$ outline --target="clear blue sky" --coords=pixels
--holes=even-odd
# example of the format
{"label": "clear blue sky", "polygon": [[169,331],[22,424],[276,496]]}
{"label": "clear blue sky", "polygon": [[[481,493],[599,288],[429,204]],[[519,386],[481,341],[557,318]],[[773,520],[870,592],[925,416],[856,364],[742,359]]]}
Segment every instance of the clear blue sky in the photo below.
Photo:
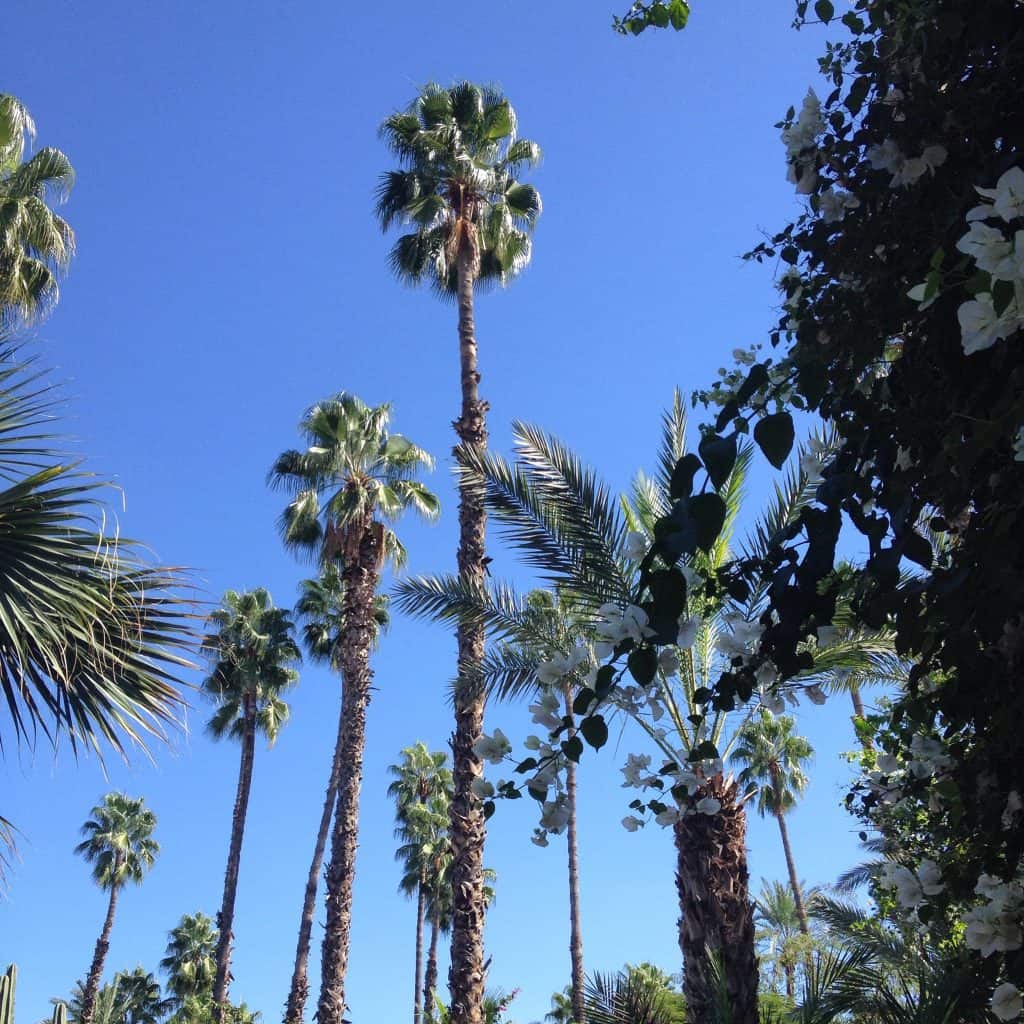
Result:
{"label": "clear blue sky", "polygon": [[[619,487],[653,457],[659,416],[674,386],[706,387],[735,346],[763,339],[776,302],[768,269],[744,266],[737,257],[796,208],[774,124],[814,79],[820,38],[791,32],[788,0],[699,1],[687,32],[622,40],[609,30],[615,0],[373,4],[198,2],[77,4],[40,0],[7,6],[0,91],[18,94],[37,118],[40,144],[60,145],[72,158],[80,179],[66,210],[80,248],[56,314],[38,331],[38,352],[67,384],[68,423],[95,471],[116,477],[125,494],[121,530],[148,542],[163,561],[192,566],[206,594],[265,584],[280,603],[290,603],[303,570],[278,545],[274,523],[282,500],[263,486],[272,458],[296,441],[295,424],[308,404],[340,388],[395,405],[395,425],[439,457],[433,481],[446,506],[439,526],[403,525],[414,573],[452,568],[457,530],[449,454],[459,394],[454,309],[393,282],[371,208],[376,176],[391,164],[376,137],[377,124],[428,80],[476,79],[501,84],[518,109],[522,132],[542,143],[546,159],[533,177],[545,199],[531,269],[510,291],[481,298],[476,322],[494,447],[505,450],[514,417],[541,424],[571,444]],[[20,963],[19,1019],[32,1022],[87,969],[106,903],[71,850],[88,809],[111,787],[142,795],[158,814],[162,856],[144,886],[122,897],[107,972],[140,963],[153,971],[179,915],[219,906],[238,750],[206,739],[202,706],[190,713],[190,734],[127,767],[38,750],[0,764],[1,810],[26,833],[8,902],[0,904],[0,960]],[[397,896],[385,768],[403,746],[420,739],[442,749],[451,730],[444,693],[454,665],[454,641],[435,629],[399,618],[375,662],[378,691],[371,706],[349,992],[355,1024],[406,1019],[411,996],[414,907]],[[338,684],[324,670],[304,669],[291,720],[274,751],[259,749],[239,893],[233,995],[277,1020],[289,981],[301,895],[333,740]],[[588,968],[606,970],[644,959],[678,971],[671,835],[652,828],[630,836],[617,824],[630,798],[616,770],[632,744],[587,760],[581,773],[583,917]],[[540,1018],[568,976],[563,843],[532,847],[533,807],[503,806],[491,827],[486,860],[500,876],[486,936],[493,984],[522,989],[514,1017],[522,1024]],[[813,784],[790,826],[800,871],[810,882],[827,881],[856,858],[855,826],[838,808],[847,772],[837,753],[853,745],[845,704],[805,714],[800,724],[819,750]],[[750,829],[752,880],[785,873],[775,826],[754,820]],[[527,732],[523,708],[492,715],[513,736]],[[499,571],[515,571],[496,550]]]}

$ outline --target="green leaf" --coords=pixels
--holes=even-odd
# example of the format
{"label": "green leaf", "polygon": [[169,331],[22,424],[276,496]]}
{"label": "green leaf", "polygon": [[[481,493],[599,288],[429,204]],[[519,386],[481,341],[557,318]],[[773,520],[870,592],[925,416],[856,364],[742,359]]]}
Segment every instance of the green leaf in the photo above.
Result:
{"label": "green leaf", "polygon": [[922,535],[912,532],[903,537],[903,555],[920,566],[927,570],[932,567],[933,553],[931,544]]}
{"label": "green leaf", "polygon": [[587,743],[595,749],[600,749],[608,740],[608,727],[602,715],[594,715],[583,719],[580,724],[580,731]]}
{"label": "green leaf", "polygon": [[716,493],[698,494],[689,500],[688,508],[696,529],[696,546],[708,553],[714,545],[722,531],[727,515],[727,508],[723,499]]}
{"label": "green leaf", "polygon": [[690,12],[689,5],[683,0],[672,0],[669,6],[670,21],[673,28],[677,31],[682,30],[687,24]]}
{"label": "green leaf", "polygon": [[631,652],[627,661],[627,666],[634,680],[643,687],[649,684],[654,680],[657,672],[658,658],[656,651],[650,647],[640,647]]}
{"label": "green leaf", "polygon": [[496,807],[494,801],[488,799],[483,806],[483,811],[485,820],[488,820],[495,812]]}
{"label": "green leaf", "polygon": [[565,756],[575,763],[579,763],[581,757],[583,752],[583,744],[578,736],[574,736],[560,743],[561,749]]}
{"label": "green leaf", "polygon": [[821,21],[827,23],[834,17],[834,7],[830,0],[816,0],[814,7],[815,12]]}
{"label": "green leaf", "polygon": [[749,370],[746,378],[736,394],[736,401],[741,405],[745,404],[754,394],[757,390],[769,382],[769,376],[767,368],[764,363],[755,363]]}
{"label": "green leaf", "polygon": [[693,761],[709,759],[715,759],[719,757],[719,753],[715,744],[709,740],[705,740],[694,748],[689,755],[689,759]]}
{"label": "green leaf", "polygon": [[588,687],[583,687],[576,695],[572,707],[574,713],[578,715],[585,715],[596,697],[595,691]]}
{"label": "green leaf", "polygon": [[699,687],[694,691],[693,698],[693,703],[698,704],[704,704],[711,700],[713,696],[713,691],[707,687]]}
{"label": "green leaf", "polygon": [[599,668],[595,681],[595,690],[596,696],[600,699],[604,697],[613,687],[615,682],[615,669],[613,665],[606,665]]}
{"label": "green leaf", "polygon": [[792,450],[795,436],[795,431],[791,415],[787,412],[780,412],[763,417],[754,427],[753,437],[770,463],[777,469],[781,469]]}
{"label": "green leaf", "polygon": [[701,467],[701,460],[694,453],[686,453],[676,464],[673,470],[670,482],[670,498],[674,501],[691,495],[694,476]]}
{"label": "green leaf", "polygon": [[721,490],[728,478],[736,461],[737,451],[737,442],[735,433],[723,438],[713,434],[709,434],[703,437],[698,447],[698,452],[706,468],[712,483],[716,490]]}
{"label": "green leaf", "polygon": [[538,766],[538,761],[532,757],[528,757],[515,767],[514,771],[521,774],[534,769]]}

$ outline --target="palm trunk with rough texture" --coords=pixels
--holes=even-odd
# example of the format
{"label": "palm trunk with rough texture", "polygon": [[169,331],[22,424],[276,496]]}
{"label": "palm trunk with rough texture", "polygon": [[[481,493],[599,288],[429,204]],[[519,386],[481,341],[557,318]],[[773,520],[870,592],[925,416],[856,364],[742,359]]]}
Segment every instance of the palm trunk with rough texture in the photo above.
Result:
{"label": "palm trunk with rough texture", "polygon": [[344,719],[339,713],[338,730],[330,775],[313,856],[306,884],[292,979],[284,1019],[285,1024],[301,1024],[304,1016],[309,987],[308,978],[308,962],[315,911],[316,898],[323,858],[335,805],[341,762]]}
{"label": "palm trunk with rough texture", "polygon": [[809,935],[809,926],[801,888],[796,871],[789,840],[787,828],[783,814],[776,815],[781,835],[790,883],[794,898],[795,908],[801,932],[805,935]]}
{"label": "palm trunk with rough texture", "polygon": [[[449,978],[451,1024],[482,1024],[485,977],[483,938],[485,914],[483,859],[486,829],[482,803],[472,792],[472,783],[481,775],[482,765],[473,748],[483,730],[485,694],[464,694],[455,701],[455,731],[452,739],[454,792],[450,807],[450,836],[452,847],[452,933]],[[473,315],[475,257],[468,244],[464,242],[458,257],[458,297],[462,411],[454,426],[462,447],[479,450],[486,448],[486,403],[479,400],[476,344]],[[463,476],[460,481],[458,571],[463,583],[484,585],[486,513],[481,489]],[[484,654],[484,630],[479,624],[460,623],[457,630],[459,677],[466,678],[480,665]]]}
{"label": "palm trunk with rough texture", "polygon": [[217,917],[219,935],[216,953],[216,972],[213,993],[214,1020],[221,1021],[223,1008],[228,1004],[228,989],[231,978],[230,969],[233,934],[233,922],[239,874],[240,858],[253,773],[256,726],[255,700],[251,692],[243,698],[244,729],[242,738],[239,776],[232,820],[232,829],[221,909]]}
{"label": "palm trunk with rough texture", "polygon": [[[109,942],[115,915],[120,885],[114,884],[111,888],[106,917],[100,936],[97,941],[92,962],[83,995],[80,1024],[91,1024],[93,1018],[99,985],[109,947]],[[115,878],[118,871],[119,861],[115,859]]]}
{"label": "palm trunk with rough texture", "polygon": [[425,880],[425,873],[422,869],[417,892],[417,906],[415,956],[414,1011],[414,1024],[421,1024],[423,1011],[422,1000],[423,937],[424,923],[425,894],[424,890]]}
{"label": "palm trunk with rough texture", "polygon": [[424,1014],[427,1024],[433,1024],[434,1018],[435,995],[438,975],[438,964],[437,959],[440,928],[436,918],[431,919],[431,934],[425,972],[423,995]]}
{"label": "palm trunk with rough texture", "polygon": [[689,1024],[715,1024],[715,990],[708,964],[707,949],[720,959],[731,1009],[731,1024],[758,1024],[758,971],[755,951],[753,906],[750,899],[746,849],[746,817],[735,779],[716,776],[697,791],[696,800],[710,795],[721,802],[721,810],[713,815],[693,814],[680,817],[674,828],[677,853],[677,886],[680,905],[679,940],[684,962],[684,986]]}
{"label": "palm trunk with rough texture", "polygon": [[338,783],[337,804],[331,842],[331,859],[326,872],[326,922],[322,947],[321,988],[317,1013],[318,1024],[340,1024],[345,1012],[345,986],[351,934],[353,884],[358,843],[359,801],[363,767],[367,710],[370,700],[373,675],[370,665],[370,655],[375,634],[374,605],[379,577],[382,532],[378,525],[368,521],[348,527],[351,540],[345,553],[343,624],[339,647],[343,682],[342,715],[342,755]]}
{"label": "palm trunk with rough texture", "polygon": [[[566,791],[569,813],[567,832],[570,922],[571,996],[575,1024],[585,1024],[586,1011],[583,949],[580,914],[579,866],[577,827],[577,766],[571,759],[567,761],[566,778]],[[572,705],[573,697],[571,685],[566,678],[564,693],[566,714],[572,723],[568,731],[569,739],[576,734]]]}

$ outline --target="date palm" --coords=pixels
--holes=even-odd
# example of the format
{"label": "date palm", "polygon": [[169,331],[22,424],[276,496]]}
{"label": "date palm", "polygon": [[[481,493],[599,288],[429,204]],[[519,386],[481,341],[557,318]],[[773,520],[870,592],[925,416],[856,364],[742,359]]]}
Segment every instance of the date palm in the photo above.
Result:
{"label": "date palm", "polygon": [[[343,714],[339,712],[339,720],[333,757],[313,855],[306,882],[292,977],[285,1012],[285,1024],[298,1024],[302,1021],[308,996],[308,961],[320,873],[337,797],[338,784],[342,767],[342,744],[345,723]],[[294,611],[301,625],[304,644],[311,661],[325,665],[340,673],[340,645],[344,619],[344,584],[341,571],[335,563],[322,566],[318,578],[304,580],[300,585],[301,594]],[[388,601],[385,594],[376,597],[375,623],[379,635],[389,627]]]}
{"label": "date palm", "polygon": [[[486,404],[480,397],[474,302],[476,285],[497,282],[504,285],[525,268],[531,256],[531,232],[542,206],[538,190],[517,180],[520,171],[537,164],[541,153],[537,144],[518,137],[516,112],[507,99],[494,90],[462,81],[448,89],[433,83],[425,87],[406,111],[390,115],[381,126],[381,135],[401,166],[381,177],[376,210],[384,231],[396,224],[408,227],[391,248],[391,267],[400,280],[415,284],[428,280],[442,296],[457,301],[461,400],[461,412],[454,425],[461,450],[483,451],[487,445]],[[453,756],[455,792],[451,810],[456,894],[449,982],[453,1024],[481,1024],[484,989],[483,916],[483,861],[485,822],[479,801],[473,800],[472,782],[481,775],[481,763],[472,750],[483,729],[484,694],[456,699]],[[484,583],[486,511],[476,489],[460,484],[458,573],[467,585]],[[457,625],[459,675],[465,676],[481,663],[485,635],[477,625],[467,622]]]}
{"label": "date palm", "polygon": [[389,434],[390,404],[370,407],[354,396],[343,392],[310,408],[299,427],[307,449],[286,451],[276,461],[270,473],[271,484],[291,490],[293,496],[281,519],[285,545],[313,556],[323,566],[338,564],[344,591],[337,659],[342,675],[342,718],[337,805],[331,839],[331,858],[326,872],[327,908],[317,1018],[325,1024],[341,1021],[345,1007],[345,979],[347,971],[366,721],[373,676],[369,656],[377,635],[377,591],[383,563],[388,560],[397,567],[404,563],[405,550],[394,531],[387,526],[409,508],[432,520],[440,509],[436,498],[415,476],[433,464],[429,455],[400,434]]}
{"label": "date palm", "polygon": [[246,592],[226,591],[221,606],[208,617],[212,628],[203,641],[203,648],[214,667],[202,685],[204,692],[217,706],[206,727],[215,740],[229,737],[240,742],[240,762],[221,908],[217,920],[219,932],[213,993],[214,1017],[219,1020],[222,1008],[228,1005],[234,915],[242,846],[253,773],[256,738],[261,733],[271,746],[288,715],[288,708],[280,694],[299,677],[293,666],[302,659],[293,635],[294,628],[288,611],[274,606],[270,595],[263,587]]}
{"label": "date palm", "polygon": [[107,953],[120,891],[127,882],[140,883],[153,864],[159,852],[159,845],[153,838],[157,818],[144,804],[143,798],[136,799],[117,792],[106,795],[102,803],[92,808],[91,817],[82,827],[83,840],[74,851],[93,866],[92,878],[102,889],[109,892],[108,909],[83,990],[81,1013],[81,1024],[91,1024],[97,995]]}
{"label": "date palm", "polygon": [[763,958],[773,965],[773,984],[777,985],[781,967],[785,980],[785,995],[791,999],[796,996],[795,971],[797,959],[792,952],[793,941],[801,932],[801,924],[797,914],[793,886],[776,881],[770,883],[762,879],[762,887],[755,901],[755,923],[760,926],[754,938],[765,945]]}
{"label": "date palm", "polygon": [[404,868],[400,888],[403,893],[417,900],[415,948],[414,1024],[420,1024],[423,1012],[422,992],[423,944],[427,893],[426,888],[429,859],[436,843],[446,833],[452,786],[452,779],[445,752],[432,752],[422,741],[403,749],[401,762],[389,766],[388,771],[393,780],[388,786],[387,795],[395,802],[396,836],[404,841],[395,855]]}
{"label": "date palm", "polygon": [[808,780],[805,769],[813,757],[813,749],[808,741],[794,732],[796,722],[789,716],[774,716],[766,711],[757,718],[746,723],[739,733],[739,742],[730,755],[733,762],[741,767],[740,780],[757,786],[757,808],[760,815],[772,814],[779,826],[800,931],[805,935],[809,934],[809,925],[802,892],[792,853],[785,816],[794,806],[806,787]]}
{"label": "date palm", "polygon": [[74,183],[74,171],[68,158],[58,149],[46,147],[25,161],[25,152],[35,133],[35,125],[25,106],[14,96],[3,94],[0,98],[0,327],[31,321],[50,309],[58,296],[57,274],[66,267],[74,252],[74,234],[69,225],[51,209],[51,204],[65,200]]}
{"label": "date palm", "polygon": [[167,976],[167,986],[175,1009],[181,1009],[189,998],[209,999],[212,995],[216,969],[216,955],[219,935],[212,919],[200,912],[183,915],[178,925],[170,931],[164,957],[160,962],[160,968]]}

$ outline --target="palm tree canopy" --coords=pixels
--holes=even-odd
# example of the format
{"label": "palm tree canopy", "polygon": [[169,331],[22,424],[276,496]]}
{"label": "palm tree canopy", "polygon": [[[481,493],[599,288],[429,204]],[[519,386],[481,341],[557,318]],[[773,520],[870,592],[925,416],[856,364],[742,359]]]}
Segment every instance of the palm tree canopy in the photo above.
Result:
{"label": "palm tree canopy", "polygon": [[442,295],[455,294],[458,254],[469,249],[476,280],[506,282],[527,266],[531,255],[530,233],[543,206],[535,187],[517,180],[522,169],[537,165],[541,154],[536,143],[517,137],[517,114],[507,99],[494,89],[462,81],[448,88],[428,83],[405,111],[390,115],[381,126],[380,134],[401,167],[382,176],[377,193],[377,215],[384,231],[397,222],[412,229],[397,239],[389,257],[395,274],[402,280],[416,284],[427,278]]}
{"label": "palm tree canopy", "polygon": [[[98,492],[107,485],[65,461],[49,428],[56,408],[52,384],[13,348],[4,346],[0,329],[0,704],[7,709],[15,741],[31,743],[40,731],[51,741],[65,735],[75,751],[82,743],[100,753],[105,742],[124,755],[126,739],[143,744],[147,734],[159,736],[184,706],[177,686],[180,669],[191,666],[184,655],[194,649],[194,634],[188,623],[188,602],[179,595],[185,577],[177,570],[150,566],[140,558],[138,544],[106,535],[101,526],[106,513]],[[0,745],[3,749],[6,719],[0,719]]]}
{"label": "palm tree canopy", "polygon": [[743,766],[740,776],[741,781],[758,785],[758,810],[760,814],[783,815],[792,808],[806,787],[808,780],[805,769],[813,757],[813,749],[808,740],[794,733],[796,721],[788,715],[775,716],[765,710],[760,716],[747,722],[740,731],[737,744],[731,756],[733,762]]}
{"label": "palm tree canopy", "polygon": [[50,208],[47,200],[60,202],[67,197],[74,183],[74,171],[68,158],[59,150],[47,146],[24,162],[25,151],[35,134],[35,126],[26,108],[16,97],[0,94],[0,327],[33,320],[51,308],[58,295],[57,274],[69,263],[74,251],[74,234],[69,225]]}
{"label": "palm tree canopy", "polygon": [[216,950],[218,938],[218,931],[211,918],[201,913],[183,915],[178,925],[170,931],[164,958],[160,962],[160,968],[167,976],[167,986],[179,1008],[188,997],[207,997],[211,994],[216,972]]}
{"label": "palm tree canopy", "polygon": [[247,708],[254,712],[256,727],[272,744],[288,715],[288,708],[280,696],[282,691],[296,682],[299,673],[291,666],[301,661],[301,654],[293,635],[294,628],[288,611],[274,606],[269,593],[263,587],[247,592],[226,591],[221,607],[208,616],[214,628],[204,639],[203,648],[214,663],[213,671],[202,683],[203,691],[218,705],[208,724],[208,730],[216,739],[229,735],[240,739],[245,732]]}
{"label": "palm tree canopy", "polygon": [[[437,497],[414,477],[434,465],[431,456],[402,435],[387,433],[392,409],[387,403],[371,408],[353,395],[342,392],[311,407],[298,427],[307,445],[306,450],[289,450],[279,456],[269,474],[270,483],[294,494],[281,519],[281,530],[286,546],[329,563],[345,556],[344,546],[347,529],[369,517],[392,522],[410,507],[428,520],[436,519],[441,509]],[[405,551],[393,530],[385,530],[383,550],[397,568],[405,563]]]}
{"label": "palm tree canopy", "polygon": [[158,1024],[172,1008],[173,1001],[164,998],[158,979],[140,965],[130,972],[121,971],[115,975],[122,1011],[121,1024]]}
{"label": "palm tree canopy", "polygon": [[85,838],[73,851],[93,865],[92,878],[103,889],[119,887],[129,880],[139,884],[159,853],[159,845],[152,837],[156,824],[156,815],[145,806],[143,797],[136,799],[117,792],[105,795],[103,802],[92,809],[91,818],[84,823],[81,830]]}
{"label": "palm tree canopy", "polygon": [[425,743],[420,741],[401,750],[401,762],[388,766],[388,774],[393,778],[387,789],[387,796],[396,802],[396,817],[400,822],[415,803],[423,803],[437,795],[451,795],[452,775],[447,765],[447,754],[442,751],[431,752]]}

